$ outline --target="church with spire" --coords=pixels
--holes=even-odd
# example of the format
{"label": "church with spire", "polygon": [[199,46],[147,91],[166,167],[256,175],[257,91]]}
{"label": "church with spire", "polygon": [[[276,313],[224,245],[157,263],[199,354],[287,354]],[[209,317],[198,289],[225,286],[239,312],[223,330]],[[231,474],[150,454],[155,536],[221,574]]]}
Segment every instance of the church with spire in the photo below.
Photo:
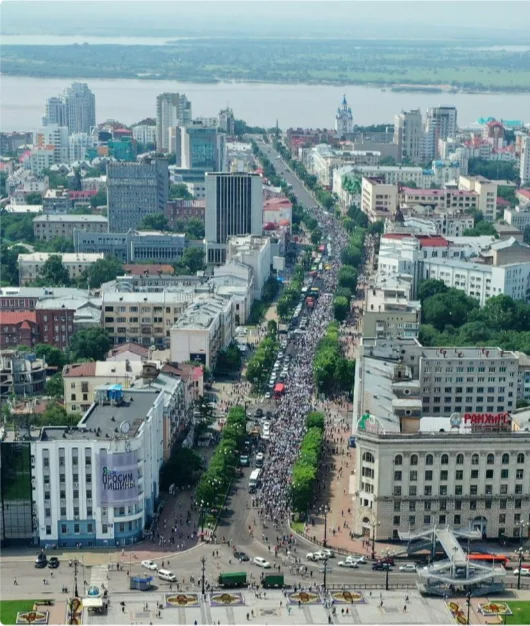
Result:
{"label": "church with spire", "polygon": [[344,94],[342,103],[337,110],[335,122],[335,128],[339,136],[345,135],[353,132],[353,118],[351,108],[349,107],[346,98]]}

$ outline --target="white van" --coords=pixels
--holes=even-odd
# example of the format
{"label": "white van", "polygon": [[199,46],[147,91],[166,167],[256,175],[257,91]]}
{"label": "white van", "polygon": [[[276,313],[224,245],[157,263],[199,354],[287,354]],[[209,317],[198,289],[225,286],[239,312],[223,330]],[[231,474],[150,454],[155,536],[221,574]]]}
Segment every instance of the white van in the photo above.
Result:
{"label": "white van", "polygon": [[160,579],[170,582],[176,582],[177,580],[176,576],[169,570],[161,569],[159,570],[158,571],[158,575]]}

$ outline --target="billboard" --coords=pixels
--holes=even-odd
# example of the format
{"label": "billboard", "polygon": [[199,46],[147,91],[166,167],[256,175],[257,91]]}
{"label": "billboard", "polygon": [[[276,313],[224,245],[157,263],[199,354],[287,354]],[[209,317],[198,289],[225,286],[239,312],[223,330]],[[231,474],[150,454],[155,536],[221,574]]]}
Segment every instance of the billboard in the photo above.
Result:
{"label": "billboard", "polygon": [[98,455],[98,502],[99,506],[103,506],[121,504],[136,501],[138,494],[138,460],[136,451],[119,453],[114,453],[103,450]]}

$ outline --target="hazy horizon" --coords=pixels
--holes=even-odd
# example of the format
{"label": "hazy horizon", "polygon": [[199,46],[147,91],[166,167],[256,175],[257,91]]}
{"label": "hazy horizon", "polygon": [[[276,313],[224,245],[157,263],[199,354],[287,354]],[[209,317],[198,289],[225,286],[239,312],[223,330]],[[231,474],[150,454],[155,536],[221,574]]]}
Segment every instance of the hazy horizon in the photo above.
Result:
{"label": "hazy horizon", "polygon": [[217,0],[187,2],[157,0],[148,3],[128,0],[71,0],[67,2],[55,0],[5,0],[0,6],[2,35],[41,35],[43,20],[46,20],[46,35],[64,35],[71,34],[97,36],[173,37],[184,36],[269,37],[273,36],[306,37],[373,38],[460,38],[479,39],[487,36],[496,38],[526,36],[530,30],[530,13],[524,13],[525,1],[468,1],[460,2],[433,0],[404,1],[399,0],[343,1],[330,0],[304,1],[248,0],[244,2]]}

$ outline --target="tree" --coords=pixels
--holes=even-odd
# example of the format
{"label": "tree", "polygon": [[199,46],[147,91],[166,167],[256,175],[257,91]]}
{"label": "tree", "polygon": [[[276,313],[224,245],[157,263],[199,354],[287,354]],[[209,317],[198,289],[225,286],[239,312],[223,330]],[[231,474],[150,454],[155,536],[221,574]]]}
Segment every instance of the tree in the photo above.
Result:
{"label": "tree", "polygon": [[36,192],[31,192],[26,195],[26,204],[31,205],[41,205],[42,203],[42,196],[40,193]]}
{"label": "tree", "polygon": [[448,288],[443,281],[435,279],[428,279],[421,282],[419,288],[419,298],[422,303],[427,299],[437,294],[442,294],[447,292],[449,288]]}
{"label": "tree", "polygon": [[178,183],[176,184],[170,184],[169,191],[169,199],[171,200],[178,199],[182,199],[189,200],[193,199],[193,195],[189,191],[187,187],[184,183]]}
{"label": "tree", "polygon": [[160,474],[160,489],[166,492],[173,483],[178,487],[185,487],[196,482],[199,473],[202,467],[202,458],[198,453],[189,448],[178,447],[161,469]]}
{"label": "tree", "polygon": [[467,229],[463,232],[463,236],[481,236],[490,235],[498,237],[498,234],[494,227],[494,225],[490,222],[484,220],[475,224],[475,226],[471,229]]}
{"label": "tree", "polygon": [[10,248],[7,244],[3,244],[0,249],[0,286],[18,286],[19,282],[18,254],[27,252],[27,248],[20,246],[14,246]]}
{"label": "tree", "polygon": [[362,251],[358,248],[351,245],[341,251],[341,260],[344,265],[348,265],[354,267],[360,266],[362,259]]}
{"label": "tree", "polygon": [[59,371],[49,379],[46,384],[46,395],[53,397],[60,398],[64,398],[64,383],[62,375]]}
{"label": "tree", "polygon": [[92,329],[81,330],[75,333],[72,337],[69,350],[71,355],[70,361],[76,361],[81,359],[104,360],[111,346],[111,340],[106,330],[99,328],[90,328]]}
{"label": "tree", "polygon": [[53,287],[67,287],[71,285],[71,280],[68,271],[62,262],[62,257],[58,255],[52,254],[48,258],[40,270],[36,282],[38,286]]}
{"label": "tree", "polygon": [[355,268],[348,265],[344,265],[339,271],[338,282],[338,286],[343,287],[350,289],[352,293],[356,291],[358,274]]}
{"label": "tree", "polygon": [[205,226],[203,221],[198,218],[190,218],[185,226],[185,230],[186,234],[190,239],[195,240],[200,240],[204,239],[205,233]]}
{"label": "tree", "polygon": [[62,368],[66,363],[66,356],[64,352],[58,348],[54,346],[47,344],[40,343],[35,346],[35,353],[38,358],[44,358],[48,366]]}
{"label": "tree", "polygon": [[123,264],[115,257],[106,257],[102,259],[99,259],[84,270],[79,280],[79,284],[82,286],[90,285],[90,288],[98,288],[104,283],[113,280],[118,276],[123,274]]}
{"label": "tree", "polygon": [[60,253],[69,252],[74,252],[74,246],[72,240],[61,237],[55,237],[48,241],[39,241],[34,244],[35,249],[39,251],[54,252]]}
{"label": "tree", "polygon": [[276,321],[274,320],[269,320],[267,323],[267,335],[273,339],[276,339],[278,329],[278,325]]}
{"label": "tree", "polygon": [[468,164],[468,169],[469,175],[481,175],[488,179],[499,180],[509,180],[513,182],[517,182],[519,173],[515,162],[491,161],[485,159],[475,158],[470,158]]}
{"label": "tree", "polygon": [[275,277],[271,276],[265,281],[262,291],[261,300],[265,303],[269,303],[273,302],[277,295],[280,289],[280,285],[278,280]]}
{"label": "tree", "polygon": [[377,221],[375,222],[374,222],[369,225],[367,230],[369,234],[374,235],[379,235],[383,234],[384,230],[384,222],[382,221]]}
{"label": "tree", "polygon": [[107,206],[107,194],[106,190],[102,189],[90,198],[90,204],[93,209],[99,206]]}
{"label": "tree", "polygon": [[185,250],[180,261],[174,265],[176,273],[181,275],[190,274],[194,274],[205,269],[205,257],[204,250],[199,247],[192,247]]}
{"label": "tree", "polygon": [[324,413],[316,411],[312,411],[307,415],[305,424],[307,429],[316,428],[321,429],[319,430],[324,431],[325,427],[325,417]]}
{"label": "tree", "polygon": [[167,217],[161,213],[154,213],[145,216],[141,225],[140,229],[146,230],[165,231],[171,230],[169,228]]}
{"label": "tree", "polygon": [[72,426],[78,422],[80,418],[79,414],[76,413],[68,414],[63,405],[55,402],[48,405],[44,413],[38,419],[38,423],[42,426]]}
{"label": "tree", "polygon": [[445,293],[439,293],[425,300],[422,305],[422,312],[423,322],[434,326],[437,330],[442,331],[448,326],[460,326],[466,322],[470,313],[473,309],[478,308],[478,301],[468,296],[463,292],[456,289],[450,289]]}
{"label": "tree", "polygon": [[35,239],[33,228],[33,222],[34,216],[30,214],[9,214],[7,215],[2,215],[0,222],[0,234],[2,241],[9,241],[15,243],[33,243]]}
{"label": "tree", "polygon": [[347,298],[340,296],[334,298],[334,316],[336,320],[340,322],[344,321],[347,317],[349,312],[349,303]]}
{"label": "tree", "polygon": [[218,354],[215,369],[218,374],[225,374],[237,371],[241,368],[241,352],[236,341],[232,341],[227,348],[220,350]]}

